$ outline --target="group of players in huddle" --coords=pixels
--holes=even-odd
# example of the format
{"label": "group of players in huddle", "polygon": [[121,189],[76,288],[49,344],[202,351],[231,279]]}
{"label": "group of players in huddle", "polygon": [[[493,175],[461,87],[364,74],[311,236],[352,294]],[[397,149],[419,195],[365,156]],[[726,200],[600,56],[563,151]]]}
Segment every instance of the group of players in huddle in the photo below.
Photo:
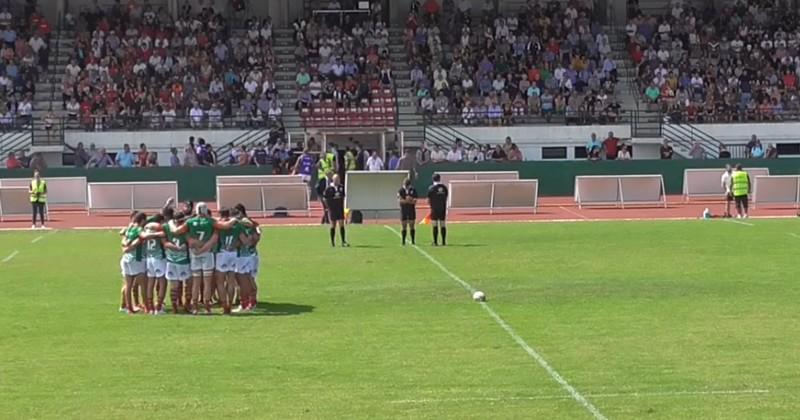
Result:
{"label": "group of players in huddle", "polygon": [[[120,263],[124,282],[122,289],[120,311],[129,313],[163,314],[167,288],[169,283],[172,312],[176,314],[182,311],[197,315],[202,305],[206,314],[211,314],[213,305],[219,302],[224,314],[250,311],[256,307],[258,288],[256,282],[259,264],[257,246],[261,238],[261,232],[257,222],[249,218],[243,205],[238,204],[232,209],[221,209],[215,219],[205,203],[184,203],[180,211],[175,210],[169,201],[159,214],[148,216],[142,212],[132,212],[130,224],[121,231],[123,256]],[[236,310],[231,309],[238,299],[240,305]]]}
{"label": "group of players in huddle", "polygon": [[[249,218],[243,205],[238,203],[233,209],[222,208],[215,219],[205,203],[183,203],[181,211],[173,208],[171,198],[159,213],[149,216],[143,212],[133,211],[128,225],[120,231],[122,251],[120,266],[124,280],[121,293],[120,311],[129,313],[163,314],[168,285],[173,313],[198,314],[202,306],[206,314],[211,314],[214,304],[219,303],[225,314],[250,311],[257,306],[258,287],[256,281],[259,264],[257,246],[261,238],[261,231],[257,222]],[[427,193],[430,209],[429,219],[433,225],[433,245],[438,246],[441,232],[441,244],[446,245],[446,208],[449,191],[436,174]],[[340,229],[342,245],[348,246],[345,236],[344,188],[336,174],[323,195],[331,224],[330,231],[331,245],[335,246],[336,226]],[[412,245],[416,245],[416,207],[418,195],[410,179],[406,179],[397,194],[402,226],[402,244],[406,245],[409,233]],[[237,299],[240,306],[232,311]]]}

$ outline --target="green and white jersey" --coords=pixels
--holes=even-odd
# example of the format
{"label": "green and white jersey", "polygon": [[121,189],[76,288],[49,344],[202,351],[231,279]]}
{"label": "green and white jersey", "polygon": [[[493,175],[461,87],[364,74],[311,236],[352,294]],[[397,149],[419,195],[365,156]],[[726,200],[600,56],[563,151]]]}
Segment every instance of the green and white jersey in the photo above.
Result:
{"label": "green and white jersey", "polygon": [[[138,226],[134,226],[127,229],[125,233],[125,241],[129,244],[138,239],[141,233],[142,229]],[[143,248],[141,244],[129,252],[125,253],[126,258],[136,261],[143,261]]]}
{"label": "green and white jersey", "polygon": [[152,258],[161,259],[165,258],[165,250],[162,243],[160,238],[156,238],[152,239],[148,239],[145,243],[145,258]]}
{"label": "green and white jersey", "polygon": [[[250,256],[257,255],[257,245],[241,245],[238,250],[238,257],[246,257]],[[253,228],[242,225],[242,233],[249,237],[256,233],[258,228]]]}
{"label": "green and white jersey", "polygon": [[239,247],[239,236],[244,226],[236,222],[231,229],[218,231],[218,243],[215,252],[236,252]]}
{"label": "green and white jersey", "polygon": [[214,232],[214,220],[206,217],[192,217],[187,222],[190,236],[200,242],[205,243],[210,240]]}
{"label": "green and white jersey", "polygon": [[166,257],[168,262],[181,265],[189,264],[189,253],[186,235],[175,235],[170,224],[164,224],[164,230],[167,240],[174,245],[183,249],[180,251],[169,249],[166,250]]}

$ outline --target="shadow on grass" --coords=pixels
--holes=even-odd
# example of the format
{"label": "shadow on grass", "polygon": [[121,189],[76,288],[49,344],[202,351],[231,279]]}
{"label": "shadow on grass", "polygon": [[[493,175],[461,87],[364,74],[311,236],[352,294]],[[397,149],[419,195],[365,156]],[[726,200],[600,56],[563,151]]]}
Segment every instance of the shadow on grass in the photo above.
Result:
{"label": "shadow on grass", "polygon": [[240,317],[265,316],[288,316],[301,315],[305,313],[311,313],[315,308],[314,306],[289,303],[259,302],[257,307],[250,312],[235,314],[235,316]]}
{"label": "shadow on grass", "polygon": [[386,248],[383,246],[377,245],[363,244],[359,244],[357,245],[350,245],[351,248],[373,249],[377,249]]}

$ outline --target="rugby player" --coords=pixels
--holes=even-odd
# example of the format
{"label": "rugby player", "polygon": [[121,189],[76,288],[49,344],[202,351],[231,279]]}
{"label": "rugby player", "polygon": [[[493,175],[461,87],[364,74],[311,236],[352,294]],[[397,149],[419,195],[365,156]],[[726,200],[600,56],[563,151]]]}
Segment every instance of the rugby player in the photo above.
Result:
{"label": "rugby player", "polygon": [[135,286],[141,283],[144,277],[146,269],[145,262],[143,258],[143,244],[142,229],[146,220],[146,214],[139,212],[133,218],[132,225],[127,228],[121,243],[123,254],[120,263],[122,273],[125,279],[125,297],[126,313],[131,314],[137,313],[133,303],[132,293]]}
{"label": "rugby player", "polygon": [[234,208],[236,218],[243,224],[238,236],[239,242],[236,264],[236,278],[239,286],[240,306],[233,312],[248,312],[255,308],[257,304],[258,285],[255,280],[258,272],[259,262],[257,248],[258,243],[261,237],[261,231],[258,225],[252,220],[248,218],[245,207],[239,202]]}
{"label": "rugby player", "polygon": [[433,174],[433,184],[429,187],[427,195],[431,210],[430,214],[430,218],[433,225],[433,246],[438,246],[438,241],[439,233],[441,230],[442,245],[445,246],[447,233],[446,223],[447,201],[449,192],[447,187],[440,182],[441,178],[439,174]]}
{"label": "rugby player", "polygon": [[410,231],[411,244],[415,246],[416,203],[418,198],[417,190],[412,186],[410,178],[406,178],[398,192],[398,202],[400,206],[402,232],[402,245],[406,245],[406,240],[409,229]]}
{"label": "rugby player", "polygon": [[[120,312],[127,312],[128,305],[127,304],[125,294],[126,296],[126,281],[124,271],[122,277],[122,283],[120,293]],[[129,229],[135,226],[134,220],[136,216],[139,212],[137,210],[133,210],[129,217],[129,222],[126,227],[122,228],[119,232],[120,238],[124,239]],[[140,301],[138,293],[139,292],[134,289],[132,293],[133,301],[134,299],[133,305],[134,309],[138,308]]]}
{"label": "rugby player", "polygon": [[[242,229],[242,225],[237,223],[231,229],[219,231],[219,238],[215,252],[215,261],[216,269],[214,283],[212,288],[210,282],[208,287],[204,289],[204,296],[211,296],[215,287],[220,302],[223,308],[223,314],[231,314],[231,302],[234,296],[235,291],[235,287],[231,288],[229,287],[235,280],[238,255],[239,241],[239,237]],[[231,213],[229,209],[224,208],[219,211],[219,222],[225,222],[231,220]]]}
{"label": "rugby player", "polygon": [[332,183],[326,189],[324,195],[324,199],[328,213],[331,225],[330,230],[330,235],[331,245],[335,248],[335,240],[336,226],[338,225],[341,238],[342,247],[348,247],[349,245],[346,240],[345,221],[344,209],[345,189],[341,183],[339,175],[337,174],[332,176]]}
{"label": "rugby player", "polygon": [[[146,240],[144,249],[146,265],[146,271],[147,277],[145,291],[145,311],[150,314],[163,314],[163,304],[165,299],[166,289],[166,257],[163,242],[163,232],[159,237],[155,237]],[[165,217],[161,214],[157,214],[147,219],[147,223],[145,226],[145,232],[157,232],[162,231],[162,226]],[[157,291],[157,303],[153,305],[154,291]],[[167,208],[161,211],[166,212]]]}
{"label": "rugby player", "polygon": [[[205,203],[199,201],[195,208],[196,215],[190,218],[180,227],[175,230],[176,235],[188,232],[188,241],[191,252],[190,267],[192,272],[191,289],[191,302],[187,305],[192,314],[197,314],[200,298],[201,290],[210,289],[210,285],[213,280],[214,262],[214,255],[212,251],[218,239],[218,231],[230,229],[237,221],[220,222],[211,217],[210,211]],[[211,314],[211,294],[202,297],[207,314]]]}
{"label": "rugby player", "polygon": [[166,222],[162,226],[165,236],[163,240],[163,245],[165,249],[167,263],[166,266],[166,278],[170,285],[170,293],[172,305],[172,313],[177,314],[181,306],[181,297],[184,292],[184,286],[185,284],[186,295],[183,306],[186,311],[191,312],[188,306],[191,296],[191,285],[187,284],[191,279],[190,261],[188,245],[186,234],[176,234],[175,231],[179,228],[179,223],[183,222],[183,213],[175,214],[173,209],[169,208],[164,211]]}

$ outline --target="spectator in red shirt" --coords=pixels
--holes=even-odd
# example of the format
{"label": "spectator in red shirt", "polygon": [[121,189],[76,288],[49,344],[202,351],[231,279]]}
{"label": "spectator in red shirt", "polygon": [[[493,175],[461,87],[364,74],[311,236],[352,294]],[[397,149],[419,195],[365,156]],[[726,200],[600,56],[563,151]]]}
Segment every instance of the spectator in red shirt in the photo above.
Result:
{"label": "spectator in red shirt", "polygon": [[23,168],[22,162],[19,160],[17,158],[13,152],[9,152],[8,155],[6,163],[6,168],[9,169],[19,169]]}
{"label": "spectator in red shirt", "polygon": [[613,132],[609,132],[607,138],[603,142],[603,149],[605,150],[606,160],[614,160],[617,158],[618,150],[619,142],[620,144],[619,138],[615,137]]}
{"label": "spectator in red shirt", "polygon": [[140,148],[137,154],[137,166],[141,167],[145,167],[148,166],[148,157],[149,153],[145,144],[141,142],[140,147]]}

